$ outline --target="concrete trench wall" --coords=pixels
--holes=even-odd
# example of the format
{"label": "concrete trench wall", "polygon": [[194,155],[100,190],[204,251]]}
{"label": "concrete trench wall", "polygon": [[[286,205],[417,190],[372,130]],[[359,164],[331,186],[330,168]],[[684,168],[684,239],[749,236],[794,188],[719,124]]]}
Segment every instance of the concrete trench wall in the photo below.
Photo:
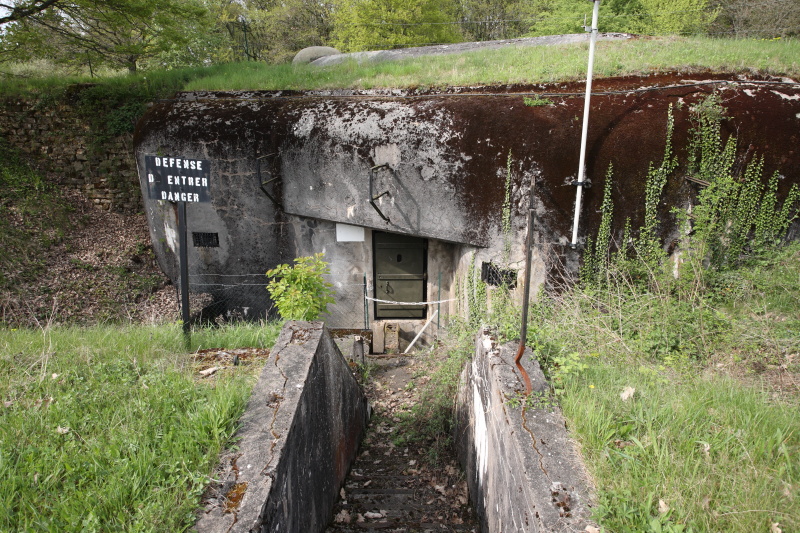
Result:
{"label": "concrete trench wall", "polygon": [[368,419],[367,402],[349,367],[322,322],[292,322],[285,324],[250,398],[238,435],[237,451],[224,458],[223,471],[216,475],[219,480],[198,519],[195,529],[200,532],[321,532],[327,527],[341,486],[356,452]]}
{"label": "concrete trench wall", "polygon": [[522,396],[525,386],[514,364],[517,348],[515,342],[497,346],[491,336],[485,332],[477,337],[475,357],[462,373],[457,401],[455,439],[458,456],[467,476],[470,496],[484,533],[521,532],[541,533],[583,531],[588,524],[591,491],[578,453],[567,433],[565,422],[557,407],[547,401],[548,388],[537,362],[532,360],[530,349],[526,351],[521,360],[532,381],[534,405],[525,407]]}

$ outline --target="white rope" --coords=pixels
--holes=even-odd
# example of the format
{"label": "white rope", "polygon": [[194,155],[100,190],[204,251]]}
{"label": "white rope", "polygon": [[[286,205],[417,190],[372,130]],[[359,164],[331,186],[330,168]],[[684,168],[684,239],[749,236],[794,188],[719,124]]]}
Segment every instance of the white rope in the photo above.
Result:
{"label": "white rope", "polygon": [[365,295],[365,299],[371,301],[382,303],[398,305],[429,305],[454,301],[457,299],[451,299],[434,301],[424,302],[404,302],[392,301],[377,299],[366,296]]}

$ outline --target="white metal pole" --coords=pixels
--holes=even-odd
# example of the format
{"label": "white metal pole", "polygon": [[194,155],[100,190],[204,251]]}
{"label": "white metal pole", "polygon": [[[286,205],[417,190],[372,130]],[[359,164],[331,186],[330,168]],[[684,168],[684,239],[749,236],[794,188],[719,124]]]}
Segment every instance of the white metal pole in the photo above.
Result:
{"label": "white metal pole", "polygon": [[428,320],[421,330],[414,338],[403,353],[403,354],[407,354],[411,349],[423,333],[428,326],[437,315],[439,310],[436,310]]}
{"label": "white metal pole", "polygon": [[593,11],[590,42],[588,68],[584,108],[582,132],[576,195],[575,208],[571,246],[574,247],[577,245],[579,221],[582,193],[585,182],[585,163],[589,118],[590,105],[595,47],[598,29],[598,19],[600,0],[593,0]]}

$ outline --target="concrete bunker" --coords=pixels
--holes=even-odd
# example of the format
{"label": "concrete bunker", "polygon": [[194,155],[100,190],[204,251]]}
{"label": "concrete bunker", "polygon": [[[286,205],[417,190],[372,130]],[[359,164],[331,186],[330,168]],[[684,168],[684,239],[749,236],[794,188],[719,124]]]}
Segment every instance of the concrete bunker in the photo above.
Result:
{"label": "concrete bunker", "polygon": [[[299,256],[325,252],[337,298],[326,321],[329,327],[372,331],[374,352],[384,351],[387,322],[397,334],[400,351],[436,312],[426,332],[432,336],[449,315],[464,312],[469,275],[518,287],[522,272],[529,189],[536,180],[533,285],[556,283],[577,273],[582,251],[570,247],[583,97],[580,83],[543,86],[460,88],[428,93],[410,90],[289,92],[185,93],[153,105],[138,125],[134,144],[143,187],[144,155],[181,156],[212,161],[210,204],[188,204],[190,290],[209,295],[213,304],[205,310],[223,318],[261,319],[271,308],[265,288],[265,271]],[[779,197],[800,177],[800,158],[797,151],[800,86],[784,81],[709,74],[698,80],[679,75],[597,80],[588,143],[587,177],[596,185],[584,194],[580,226],[581,243],[598,230],[603,179],[610,163],[614,164],[615,238],[621,235],[626,217],[635,229],[642,221],[647,166],[663,156],[668,107],[675,115],[674,149],[685,156],[692,106],[714,91],[722,91],[727,109],[726,133],[738,135],[741,160],[764,155],[764,180],[777,170],[780,174]],[[145,204],[155,251],[164,272],[178,282],[176,216],[173,203],[146,199]],[[387,279],[375,250],[384,238],[424,242],[423,271],[413,282]],[[661,209],[665,242],[676,235],[671,208],[686,206],[697,188],[681,168],[667,185]],[[524,95],[547,94],[548,105],[525,106]],[[404,298],[393,314],[373,300],[395,301]],[[402,285],[416,287],[399,296],[395,290]]]}
{"label": "concrete bunker", "polygon": [[[467,280],[480,274],[486,282],[520,286],[530,185],[536,179],[534,243],[534,284],[538,286],[577,273],[581,251],[569,249],[582,99],[577,85],[563,84],[544,87],[455,89],[438,94],[411,91],[188,93],[155,104],[140,122],[135,139],[139,169],[146,154],[177,155],[213,161],[210,203],[188,205],[191,290],[211,295],[217,312],[226,317],[261,318],[269,312],[264,271],[298,256],[325,252],[338,298],[326,322],[332,327],[372,331],[374,351],[401,349],[434,313],[444,317],[464,311]],[[675,151],[685,151],[691,106],[716,89],[724,92],[729,119],[725,126],[747,149],[742,161],[760,154],[765,157],[764,177],[780,172],[779,196],[800,178],[800,160],[797,149],[800,114],[800,86],[778,80],[750,80],[710,75],[699,81],[673,76],[599,81],[597,105],[589,135],[588,177],[597,185],[586,193],[580,229],[583,242],[597,230],[604,172],[613,161],[616,173],[613,197],[621,215],[611,230],[618,236],[627,216],[635,228],[641,221],[647,166],[663,154],[667,108],[675,106]],[[491,494],[509,486],[525,495],[532,484],[541,490],[547,482],[509,484],[500,467],[486,472],[479,452],[490,432],[496,442],[522,448],[502,433],[519,422],[517,414],[502,418],[502,397],[515,391],[503,386],[503,349],[479,349],[478,363],[466,371],[461,428],[485,424],[485,435],[460,432],[465,465],[477,484],[472,495]],[[145,200],[151,235],[161,267],[177,281],[175,209],[169,201]],[[545,498],[508,519],[547,530],[546,513],[561,521],[564,497],[585,501],[580,488],[551,484]],[[668,184],[661,209],[663,238],[676,233],[669,214],[674,206],[685,206],[696,186],[682,168]],[[484,526],[491,529],[497,518],[489,497],[476,503],[484,509]],[[556,470],[509,466],[505,471],[533,478]],[[546,93],[551,105],[526,107],[522,95]],[[379,307],[377,300],[405,298],[397,308]],[[489,431],[489,404],[499,429]],[[396,294],[402,285],[409,287],[404,297]],[[434,336],[438,324],[433,320],[428,331]],[[403,262],[415,268],[392,270]],[[643,83],[662,87],[638,90]],[[498,375],[485,370],[495,364]]]}

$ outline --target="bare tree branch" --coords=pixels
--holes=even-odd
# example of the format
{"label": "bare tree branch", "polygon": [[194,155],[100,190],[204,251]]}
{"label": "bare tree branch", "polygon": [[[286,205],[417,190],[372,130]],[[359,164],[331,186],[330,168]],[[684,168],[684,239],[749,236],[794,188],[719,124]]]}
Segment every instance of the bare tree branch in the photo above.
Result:
{"label": "bare tree branch", "polygon": [[7,15],[0,17],[0,25],[20,20],[39,13],[51,7],[59,5],[63,0],[31,0],[28,2],[0,3],[0,8],[9,12]]}

